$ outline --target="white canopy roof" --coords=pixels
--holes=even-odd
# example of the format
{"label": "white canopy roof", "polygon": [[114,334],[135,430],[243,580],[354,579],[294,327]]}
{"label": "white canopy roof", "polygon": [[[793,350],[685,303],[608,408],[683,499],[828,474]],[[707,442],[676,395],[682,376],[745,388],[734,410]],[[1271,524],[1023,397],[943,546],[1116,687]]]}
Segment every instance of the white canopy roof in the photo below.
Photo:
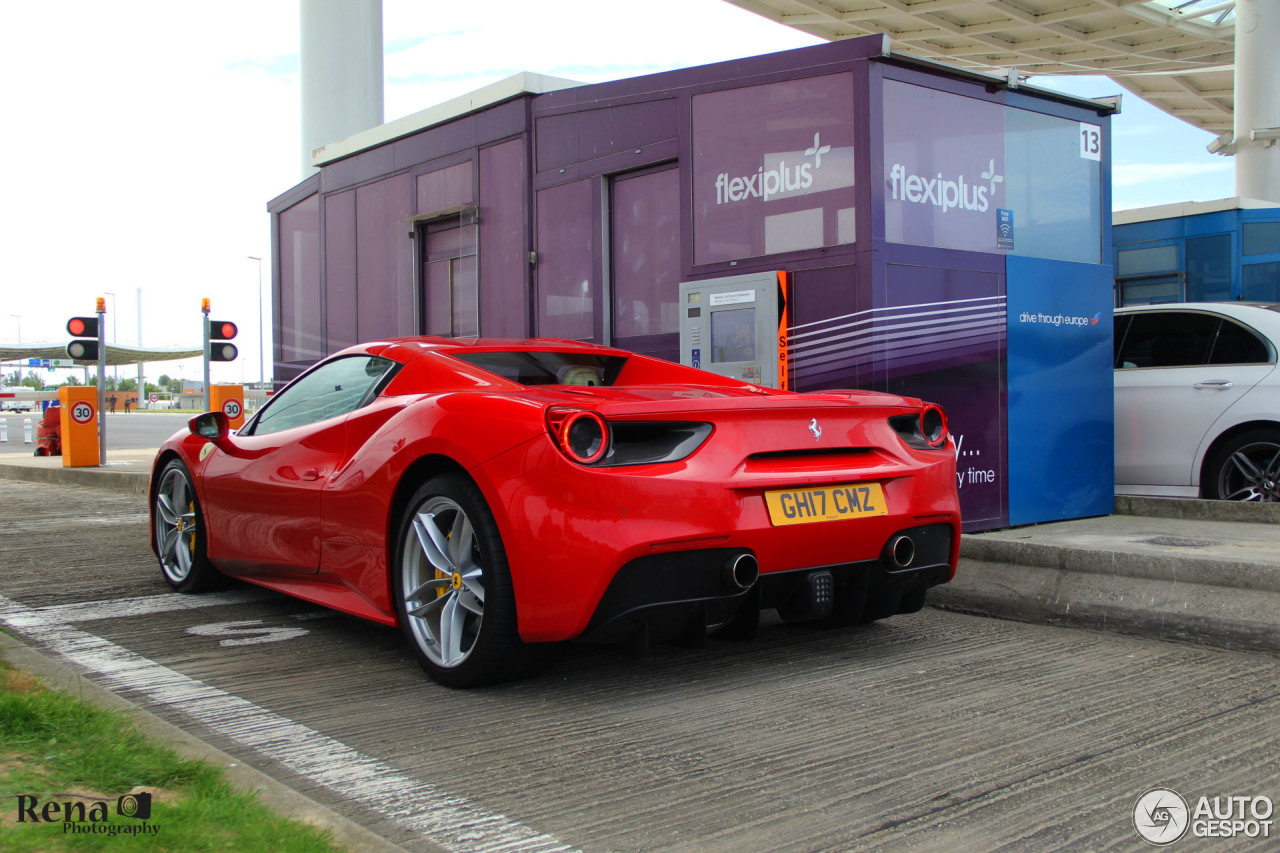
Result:
{"label": "white canopy roof", "polygon": [[1020,75],[1105,74],[1129,91],[1188,123],[1221,134],[1232,130],[1234,74],[1234,0],[968,0],[726,0],[735,5],[797,29],[830,40],[885,33],[893,40],[893,52],[1002,77],[1015,68]]}

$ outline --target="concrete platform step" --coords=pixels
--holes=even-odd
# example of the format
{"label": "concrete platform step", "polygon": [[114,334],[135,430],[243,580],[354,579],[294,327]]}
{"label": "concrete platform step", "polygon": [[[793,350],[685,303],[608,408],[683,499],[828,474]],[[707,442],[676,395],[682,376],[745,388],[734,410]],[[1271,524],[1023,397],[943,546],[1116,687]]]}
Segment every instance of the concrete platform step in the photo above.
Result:
{"label": "concrete platform step", "polygon": [[964,536],[956,580],[931,592],[930,603],[941,608],[1031,622],[1097,629],[1239,650],[1280,654],[1280,505],[1244,505],[1223,502],[1150,498],[1117,498],[1117,515],[1029,526]]}

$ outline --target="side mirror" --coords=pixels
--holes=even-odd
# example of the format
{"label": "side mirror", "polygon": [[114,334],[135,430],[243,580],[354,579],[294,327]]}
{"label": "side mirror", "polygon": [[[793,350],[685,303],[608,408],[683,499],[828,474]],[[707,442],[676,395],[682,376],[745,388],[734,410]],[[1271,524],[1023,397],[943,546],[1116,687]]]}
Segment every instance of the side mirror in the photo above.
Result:
{"label": "side mirror", "polygon": [[224,441],[229,436],[229,424],[226,415],[220,411],[210,411],[189,419],[188,428],[193,435],[218,443]]}

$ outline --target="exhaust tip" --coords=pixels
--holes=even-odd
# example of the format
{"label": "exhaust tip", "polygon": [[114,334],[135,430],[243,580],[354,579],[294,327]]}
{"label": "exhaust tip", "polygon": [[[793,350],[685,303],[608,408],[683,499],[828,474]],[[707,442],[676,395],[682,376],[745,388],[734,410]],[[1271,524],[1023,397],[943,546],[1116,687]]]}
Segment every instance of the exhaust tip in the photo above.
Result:
{"label": "exhaust tip", "polygon": [[741,553],[733,556],[727,561],[724,567],[724,578],[727,583],[739,589],[749,589],[756,581],[759,574],[759,565],[755,557],[749,553]]}
{"label": "exhaust tip", "polygon": [[908,568],[914,560],[915,554],[915,544],[909,536],[900,535],[893,538],[889,544],[889,556],[896,568]]}

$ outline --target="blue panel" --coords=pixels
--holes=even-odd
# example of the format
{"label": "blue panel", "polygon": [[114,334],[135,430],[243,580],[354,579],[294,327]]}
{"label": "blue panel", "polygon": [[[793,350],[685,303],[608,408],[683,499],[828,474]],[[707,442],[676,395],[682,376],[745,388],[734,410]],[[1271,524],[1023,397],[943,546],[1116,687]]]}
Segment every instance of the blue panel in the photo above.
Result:
{"label": "blue panel", "polygon": [[1114,504],[1112,267],[1009,256],[1007,260],[1008,518],[1011,525],[1111,514]]}

